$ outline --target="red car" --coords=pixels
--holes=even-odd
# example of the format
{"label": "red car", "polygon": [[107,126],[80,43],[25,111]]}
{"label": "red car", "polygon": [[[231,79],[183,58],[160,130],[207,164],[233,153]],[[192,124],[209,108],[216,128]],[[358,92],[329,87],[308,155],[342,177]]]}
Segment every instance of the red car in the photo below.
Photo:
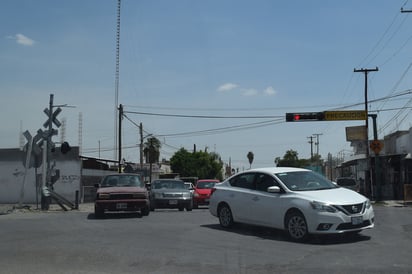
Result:
{"label": "red car", "polygon": [[100,184],[96,184],[95,187],[97,187],[95,203],[95,217],[99,218],[104,216],[105,212],[140,212],[143,217],[149,215],[150,207],[149,194],[138,174],[117,173],[117,174],[108,175],[103,178]]}
{"label": "red car", "polygon": [[193,207],[197,209],[199,205],[209,205],[209,201],[212,189],[215,185],[215,184],[220,182],[219,180],[213,179],[201,179],[196,182],[196,185],[194,189],[193,198]]}

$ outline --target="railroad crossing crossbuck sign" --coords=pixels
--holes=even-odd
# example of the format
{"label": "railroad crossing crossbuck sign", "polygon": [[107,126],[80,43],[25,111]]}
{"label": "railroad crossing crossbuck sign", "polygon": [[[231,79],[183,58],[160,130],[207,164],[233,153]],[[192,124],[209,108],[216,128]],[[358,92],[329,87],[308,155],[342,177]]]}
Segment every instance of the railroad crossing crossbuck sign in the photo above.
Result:
{"label": "railroad crossing crossbuck sign", "polygon": [[55,124],[58,129],[61,125],[61,123],[57,118],[57,116],[62,110],[59,106],[52,114],[48,108],[44,109],[44,113],[50,118],[42,125],[46,128],[48,128],[50,125],[50,121]]}

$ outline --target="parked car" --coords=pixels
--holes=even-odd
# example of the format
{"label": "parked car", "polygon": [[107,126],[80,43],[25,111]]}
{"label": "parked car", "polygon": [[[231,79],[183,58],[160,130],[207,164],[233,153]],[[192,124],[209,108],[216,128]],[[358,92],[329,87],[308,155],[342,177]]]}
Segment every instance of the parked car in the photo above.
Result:
{"label": "parked car", "polygon": [[193,184],[194,183],[188,182],[184,182],[184,184],[185,188],[189,190],[192,195],[192,198],[194,193],[194,188],[195,188]]}
{"label": "parked car", "polygon": [[160,179],[154,180],[151,184],[151,191],[150,195],[151,205],[150,209],[153,211],[157,208],[178,208],[181,212],[186,208],[187,211],[191,211],[193,207],[193,202],[192,195],[189,189],[186,189],[185,184],[183,181],[176,179]]}
{"label": "parked car", "polygon": [[94,205],[95,217],[103,217],[106,212],[139,212],[144,216],[148,216],[150,211],[150,204],[149,195],[145,185],[138,174],[116,173],[117,174],[108,175],[102,178],[101,183],[94,185],[97,189]]}
{"label": "parked car", "polygon": [[359,184],[355,178],[349,177],[338,177],[336,180],[336,184],[343,187],[353,190],[357,192],[359,192]]}
{"label": "parked car", "polygon": [[193,204],[194,208],[198,208],[199,205],[209,205],[209,201],[212,189],[215,185],[217,183],[219,183],[219,180],[213,179],[202,179],[197,181],[195,187],[193,197]]}
{"label": "parked car", "polygon": [[219,184],[215,185],[211,195],[209,209],[211,214],[219,218],[220,225],[225,228],[229,228],[236,222],[270,227],[286,230],[290,238],[295,241],[305,241],[310,234],[358,233],[365,229],[374,228],[374,212],[370,200],[360,194],[336,185],[321,175],[306,169],[281,167],[273,167],[271,168],[254,169],[236,174]]}

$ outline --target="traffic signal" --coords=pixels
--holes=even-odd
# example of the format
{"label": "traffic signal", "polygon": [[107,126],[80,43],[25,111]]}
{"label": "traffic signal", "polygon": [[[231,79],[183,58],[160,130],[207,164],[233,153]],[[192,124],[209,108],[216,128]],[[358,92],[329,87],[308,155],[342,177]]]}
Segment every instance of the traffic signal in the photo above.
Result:
{"label": "traffic signal", "polygon": [[311,121],[323,121],[324,119],[324,112],[303,112],[299,113],[286,113],[286,122],[290,122]]}
{"label": "traffic signal", "polygon": [[68,142],[63,142],[61,145],[60,150],[61,148],[61,153],[65,154],[69,152],[71,149],[71,148]]}

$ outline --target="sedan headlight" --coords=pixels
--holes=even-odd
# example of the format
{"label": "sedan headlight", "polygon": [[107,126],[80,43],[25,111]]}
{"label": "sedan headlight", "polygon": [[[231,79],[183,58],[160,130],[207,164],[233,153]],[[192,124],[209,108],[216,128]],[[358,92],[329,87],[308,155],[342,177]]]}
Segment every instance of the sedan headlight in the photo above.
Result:
{"label": "sedan headlight", "polygon": [[99,193],[98,196],[99,199],[110,199],[110,194],[104,193]]}
{"label": "sedan headlight", "polygon": [[313,209],[318,211],[325,212],[330,212],[332,213],[337,212],[336,208],[335,208],[331,205],[315,201],[313,201],[310,203]]}
{"label": "sedan headlight", "polygon": [[372,204],[371,206],[371,203],[369,199],[367,199],[365,203],[365,205],[367,209],[371,208]]}
{"label": "sedan headlight", "polygon": [[156,192],[155,194],[154,192],[154,197],[158,199],[162,198],[163,194],[162,196],[162,193]]}

